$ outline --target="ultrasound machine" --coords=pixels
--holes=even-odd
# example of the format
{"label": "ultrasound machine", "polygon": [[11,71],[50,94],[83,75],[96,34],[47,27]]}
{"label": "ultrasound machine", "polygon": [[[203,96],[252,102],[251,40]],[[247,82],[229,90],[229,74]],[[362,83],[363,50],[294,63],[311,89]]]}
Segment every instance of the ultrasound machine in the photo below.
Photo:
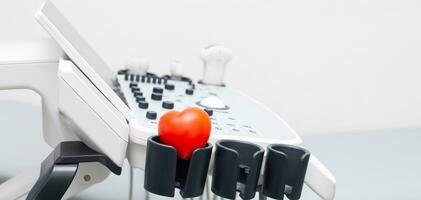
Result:
{"label": "ultrasound machine", "polygon": [[[133,58],[127,61],[126,67],[114,72],[51,1],[47,1],[36,14],[37,20],[59,46],[52,42],[20,44],[7,50],[9,59],[0,61],[0,89],[31,89],[42,97],[43,135],[45,142],[54,149],[36,170],[21,174],[0,185],[0,199],[67,199],[100,182],[104,181],[110,173],[121,174],[123,163],[127,159],[130,167],[145,174],[144,187],[149,193],[169,197],[179,195],[183,198],[215,199],[219,198],[264,199],[300,199],[304,183],[323,199],[331,200],[335,197],[336,180],[326,167],[307,149],[301,145],[302,139],[282,118],[259,102],[224,83],[224,72],[232,57],[231,50],[221,45],[209,45],[199,53],[203,63],[203,76],[197,80],[183,75],[183,65],[179,62],[172,63],[169,70],[172,74],[156,74],[147,58]],[[207,112],[212,122],[211,134],[208,146],[195,152],[189,161],[179,161],[173,154],[171,147],[159,144],[156,139],[158,122],[161,116],[169,110],[182,110],[188,107],[198,107]]]}

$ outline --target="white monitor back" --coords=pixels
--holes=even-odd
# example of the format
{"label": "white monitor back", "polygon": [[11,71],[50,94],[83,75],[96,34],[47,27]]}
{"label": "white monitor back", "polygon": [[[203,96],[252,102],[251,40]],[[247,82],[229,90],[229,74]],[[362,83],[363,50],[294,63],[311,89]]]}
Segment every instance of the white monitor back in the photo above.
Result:
{"label": "white monitor back", "polygon": [[37,12],[36,17],[38,21],[55,40],[76,65],[83,74],[98,90],[102,94],[106,97],[115,108],[121,112],[126,119],[132,119],[132,114],[130,110],[114,91],[113,86],[113,82],[116,78],[116,74],[111,69],[102,59],[86,40],[78,31],[57,6],[51,1],[46,1],[39,12]]}

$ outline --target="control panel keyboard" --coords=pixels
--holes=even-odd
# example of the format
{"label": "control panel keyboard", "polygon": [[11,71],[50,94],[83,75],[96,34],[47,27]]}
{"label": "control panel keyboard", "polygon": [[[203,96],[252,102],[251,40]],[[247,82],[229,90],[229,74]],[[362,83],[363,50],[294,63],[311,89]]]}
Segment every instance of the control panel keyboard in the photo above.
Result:
{"label": "control panel keyboard", "polygon": [[296,144],[302,141],[299,138],[291,128],[277,115],[256,101],[241,93],[224,86],[217,86],[195,83],[186,77],[181,80],[175,80],[171,79],[167,76],[160,77],[153,75],[140,75],[125,73],[118,74],[118,81],[125,97],[127,103],[135,115],[138,122],[149,130],[153,130],[157,133],[157,127],[159,119],[164,113],[172,109],[180,111],[188,107],[199,107],[205,110],[209,114],[212,123],[211,138],[217,139],[230,138],[243,138],[250,141],[257,140],[271,140],[272,143],[276,141],[284,143]]}

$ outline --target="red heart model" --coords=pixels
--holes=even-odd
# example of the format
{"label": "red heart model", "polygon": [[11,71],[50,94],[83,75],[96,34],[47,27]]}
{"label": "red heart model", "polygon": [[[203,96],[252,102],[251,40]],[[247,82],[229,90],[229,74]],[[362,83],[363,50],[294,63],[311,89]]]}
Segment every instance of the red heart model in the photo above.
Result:
{"label": "red heart model", "polygon": [[177,111],[170,111],[166,113],[160,118],[158,128],[159,138],[162,143],[172,146],[177,150],[177,154],[179,158],[186,160],[190,159],[192,154],[195,149],[203,147],[206,145],[210,135],[211,127],[211,122],[209,117],[207,113],[201,109],[192,107],[191,108],[187,108],[181,112]]}

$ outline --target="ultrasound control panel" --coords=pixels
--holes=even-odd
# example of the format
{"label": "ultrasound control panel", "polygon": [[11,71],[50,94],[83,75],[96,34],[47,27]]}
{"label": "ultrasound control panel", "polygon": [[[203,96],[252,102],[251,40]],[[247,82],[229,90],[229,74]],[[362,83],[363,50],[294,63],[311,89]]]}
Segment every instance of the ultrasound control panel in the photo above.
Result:
{"label": "ultrasound control panel", "polygon": [[[162,115],[171,110],[182,110],[187,107],[198,107],[204,109],[210,116],[212,123],[210,142],[217,150],[217,140],[234,141],[238,144],[243,141],[250,142],[248,146],[258,146],[263,149],[269,149],[268,145],[293,144],[286,149],[296,149],[302,142],[299,136],[275,113],[254,99],[224,84],[225,70],[233,55],[229,49],[221,45],[211,44],[200,51],[200,58],[203,63],[203,73],[197,82],[183,76],[183,63],[175,61],[171,63],[169,69],[170,75],[163,76],[151,74],[154,70],[149,70],[150,62],[145,58],[132,58],[126,61],[125,69],[117,74],[117,83],[115,71],[111,69],[85,36],[67,11],[70,6],[60,6],[54,1],[46,1],[36,16],[39,23],[44,27],[63,49],[76,70],[63,71],[61,76],[76,94],[64,92],[60,94],[83,97],[83,101],[73,102],[68,98],[63,98],[62,103],[70,103],[61,106],[78,118],[78,125],[83,125],[88,131],[81,133],[85,141],[90,143],[118,163],[127,158],[132,168],[145,169],[148,143],[158,134],[157,126]],[[309,159],[305,183],[324,199],[330,200],[334,199],[336,179],[313,154]],[[79,106],[90,107],[94,113],[87,109],[90,115],[86,118],[80,112],[73,110]],[[242,174],[250,174],[249,168],[241,164],[236,169],[242,169]],[[292,191],[289,184],[284,191],[275,189],[282,193]],[[293,153],[291,161],[295,162],[298,154]],[[228,186],[220,185],[222,190],[236,187]],[[152,156],[159,161],[167,156]],[[110,126],[103,129],[99,135],[96,130],[101,127]],[[215,166],[225,166],[223,161],[221,165],[214,161]],[[161,175],[161,168],[157,168],[156,174]],[[107,21],[108,17],[94,18]],[[95,124],[91,125],[91,121],[83,119],[94,119]],[[218,193],[221,197],[233,199],[222,194]],[[291,154],[275,154],[284,157]],[[126,4],[116,3],[117,7]],[[97,25],[104,22],[97,20]],[[157,167],[164,162],[157,162]],[[235,172],[226,174],[237,175]],[[74,15],[78,20],[80,15]],[[299,155],[300,159],[307,158]],[[129,19],[120,19],[121,22]],[[297,167],[288,167],[289,170]],[[292,175],[288,170],[286,174]],[[160,186],[163,184],[150,184]],[[123,137],[128,135],[128,140]],[[217,181],[223,183],[229,181]],[[214,176],[213,180],[219,179]],[[269,164],[265,166],[276,166]]]}
{"label": "ultrasound control panel", "polygon": [[206,85],[199,82],[194,82],[188,78],[184,77],[176,80],[171,78],[171,76],[159,76],[151,74],[140,75],[122,71],[118,76],[118,81],[127,103],[135,115],[137,121],[148,130],[152,130],[148,135],[152,135],[157,134],[157,127],[159,119],[164,113],[170,110],[176,110],[180,111],[188,107],[200,107],[209,114],[212,124],[211,139],[237,139],[241,138],[258,143],[272,143],[277,141],[282,143],[297,144],[301,141],[294,131],[278,116],[267,108],[249,97],[237,91],[225,86]]}

